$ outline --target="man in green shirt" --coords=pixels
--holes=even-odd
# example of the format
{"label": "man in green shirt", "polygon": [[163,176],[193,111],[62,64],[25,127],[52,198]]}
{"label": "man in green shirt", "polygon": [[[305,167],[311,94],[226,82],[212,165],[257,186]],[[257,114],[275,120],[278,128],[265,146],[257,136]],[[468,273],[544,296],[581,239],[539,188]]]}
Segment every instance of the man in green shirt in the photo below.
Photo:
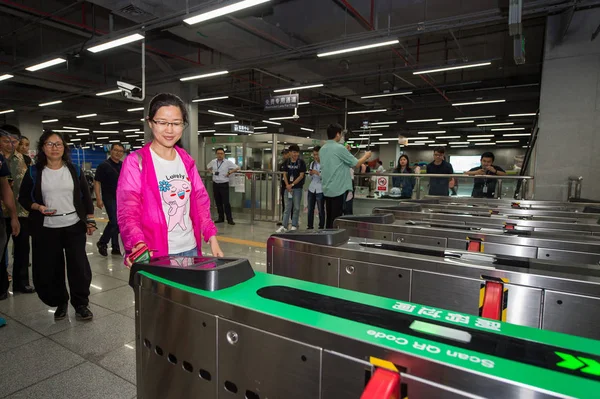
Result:
{"label": "man in green shirt", "polygon": [[368,160],[371,156],[371,151],[367,151],[362,158],[356,159],[340,142],[342,139],[342,126],[338,124],[330,124],[327,130],[328,141],[320,150],[322,186],[326,208],[326,228],[332,228],[334,219],[342,215],[344,205],[348,192],[352,192],[352,180],[350,174],[350,168],[354,168],[357,164],[361,164]]}

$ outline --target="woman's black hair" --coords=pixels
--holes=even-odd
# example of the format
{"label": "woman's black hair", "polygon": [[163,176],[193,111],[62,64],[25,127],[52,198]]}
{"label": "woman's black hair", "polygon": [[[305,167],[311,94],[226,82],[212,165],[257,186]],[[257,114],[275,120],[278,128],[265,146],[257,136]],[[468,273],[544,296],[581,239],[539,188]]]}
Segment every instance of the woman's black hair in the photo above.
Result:
{"label": "woman's black hair", "polygon": [[397,173],[400,173],[402,169],[401,170],[400,160],[404,157],[407,161],[406,171],[409,173],[412,173],[412,169],[410,167],[410,162],[409,158],[406,154],[402,154],[398,159],[397,165],[396,169]]}
{"label": "woman's black hair", "polygon": [[60,138],[61,142],[63,143],[64,149],[62,159],[64,163],[71,163],[70,150],[65,140],[63,135],[57,132],[53,132],[52,130],[44,130],[44,131],[37,144],[36,168],[40,171],[47,165],[47,157],[43,150],[46,142],[51,136],[55,135]]}
{"label": "woman's black hair", "polygon": [[148,117],[151,122],[158,111],[161,107],[170,106],[174,106],[179,107],[182,114],[183,122],[188,125],[189,121],[189,117],[186,105],[181,98],[174,94],[170,93],[160,93],[153,98],[150,103]]}

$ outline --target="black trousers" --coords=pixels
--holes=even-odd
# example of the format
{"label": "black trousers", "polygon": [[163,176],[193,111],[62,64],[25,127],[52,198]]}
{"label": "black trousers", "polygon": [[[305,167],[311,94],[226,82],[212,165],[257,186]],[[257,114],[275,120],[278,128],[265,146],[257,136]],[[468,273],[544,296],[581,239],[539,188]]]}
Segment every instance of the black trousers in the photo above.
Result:
{"label": "black trousers", "polygon": [[86,253],[86,227],[84,223],[79,222],[72,226],[61,228],[41,228],[32,235],[33,262],[32,263],[33,281],[39,297],[46,305],[56,307],[69,301],[69,293],[66,288],[65,277],[65,257],[66,259],[66,269],[71,297],[71,304],[75,307],[88,305],[92,275],[89,262]]}
{"label": "black trousers", "polygon": [[117,222],[117,204],[116,199],[105,199],[104,203],[109,222],[106,227],[99,241],[101,244],[108,245],[109,241],[111,241],[112,249],[119,249],[119,228]]}
{"label": "black trousers", "polygon": [[[5,294],[8,290],[9,284],[7,267],[5,262],[0,264],[0,294]],[[4,248],[6,246],[7,238],[5,224],[5,218],[0,217],[0,248]]]}
{"label": "black trousers", "polygon": [[218,220],[225,220],[224,216],[226,216],[228,221],[233,221],[230,202],[229,197],[229,183],[219,183],[213,182],[213,191],[219,215]]}
{"label": "black trousers", "polygon": [[29,223],[28,218],[23,217],[19,217],[19,221],[21,226],[20,234],[17,236],[12,236],[12,228],[9,218],[4,218],[6,235],[6,241],[3,250],[2,260],[0,262],[3,266],[9,263],[7,257],[9,257],[7,249],[10,237],[12,237],[14,246],[13,249],[13,290],[19,290],[30,285],[29,276],[29,261],[30,255],[29,232]]}
{"label": "black trousers", "polygon": [[342,217],[345,200],[347,193],[343,193],[345,194],[335,197],[325,197],[326,219],[326,228],[329,229],[333,228],[333,224],[334,220],[341,216]]}

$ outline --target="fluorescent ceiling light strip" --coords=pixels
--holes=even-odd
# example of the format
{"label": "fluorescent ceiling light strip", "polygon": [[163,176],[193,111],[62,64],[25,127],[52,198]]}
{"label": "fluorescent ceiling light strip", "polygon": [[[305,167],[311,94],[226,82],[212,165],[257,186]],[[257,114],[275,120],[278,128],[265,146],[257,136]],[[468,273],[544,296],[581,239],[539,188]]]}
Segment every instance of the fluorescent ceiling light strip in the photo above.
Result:
{"label": "fluorescent ceiling light strip", "polygon": [[266,129],[269,127],[265,126],[258,126],[253,128],[255,129],[253,130],[257,130]]}
{"label": "fluorescent ceiling light strip", "polygon": [[127,135],[124,137],[129,138],[138,138],[138,135]]}
{"label": "fluorescent ceiling light strip", "polygon": [[86,142],[86,145],[95,144],[97,144],[93,141],[90,141]]}
{"label": "fluorescent ceiling light strip", "polygon": [[519,128],[499,128],[491,129],[491,131],[512,131],[525,130],[525,128],[521,127],[517,127]]}
{"label": "fluorescent ceiling light strip", "polygon": [[54,132],[63,133],[76,133],[79,131],[75,130],[70,130],[56,129],[51,130]]}
{"label": "fluorescent ceiling light strip", "polygon": [[453,145],[450,147],[455,148],[466,148],[469,146],[467,145]]}
{"label": "fluorescent ceiling light strip", "polygon": [[110,122],[103,122],[99,124],[101,125],[110,125],[119,124],[119,121],[112,121]]}
{"label": "fluorescent ceiling light strip", "polygon": [[425,144],[434,143],[436,142],[433,140],[427,140],[429,141],[424,141],[414,142],[417,143],[421,143]]}
{"label": "fluorescent ceiling light strip", "polygon": [[408,137],[407,140],[426,140],[430,137]]}
{"label": "fluorescent ceiling light strip", "polygon": [[140,139],[136,139],[136,141],[142,142],[146,140],[142,138]]}
{"label": "fluorescent ceiling light strip", "polygon": [[127,109],[128,112],[132,112],[143,111],[144,109],[144,107],[136,107],[138,108],[133,108]]}
{"label": "fluorescent ceiling light strip", "polygon": [[222,7],[216,9],[211,11],[205,12],[195,16],[184,19],[183,22],[189,25],[193,25],[202,22],[235,12],[241,10],[261,4],[271,0],[244,0],[239,2]]}
{"label": "fluorescent ceiling light strip", "polygon": [[446,133],[445,129],[444,131],[421,131],[417,133],[419,134],[442,134]]}
{"label": "fluorescent ceiling light strip", "polygon": [[496,143],[492,143],[491,142],[487,143],[475,143],[475,145],[496,145]]}
{"label": "fluorescent ceiling light strip", "polygon": [[300,106],[303,105],[307,105],[311,103],[309,102],[300,102],[296,105]]}
{"label": "fluorescent ceiling light strip", "polygon": [[204,74],[181,78],[180,81],[188,81],[193,80],[200,79],[217,76],[226,74],[230,73],[228,71],[224,70],[225,71],[221,71]]}
{"label": "fluorescent ceiling light strip", "polygon": [[89,136],[90,134],[89,132],[86,132],[82,133],[77,133],[76,136]]}
{"label": "fluorescent ceiling light strip", "polygon": [[531,136],[531,133],[515,133],[513,134],[504,134],[501,136],[506,137],[526,137]]}
{"label": "fluorescent ceiling light strip", "polygon": [[216,122],[213,124],[218,125],[232,124],[239,123],[239,120],[231,120],[233,121],[228,121]]}
{"label": "fluorescent ceiling light strip", "polygon": [[110,140],[109,143],[118,143],[121,141],[119,140]]}
{"label": "fluorescent ceiling light strip", "polygon": [[494,135],[468,135],[467,138],[489,138],[494,137]]}
{"label": "fluorescent ceiling light strip", "polygon": [[514,125],[514,122],[508,122],[504,123],[497,123],[481,124],[476,125],[479,127],[501,126],[505,126]]}
{"label": "fluorescent ceiling light strip", "polygon": [[208,130],[199,130],[198,132],[199,134],[204,133],[212,133],[216,132],[216,130],[210,129]]}
{"label": "fluorescent ceiling light strip", "polygon": [[214,133],[215,136],[236,136],[239,134],[233,133]]}
{"label": "fluorescent ceiling light strip", "polygon": [[371,125],[373,126],[360,127],[364,130],[374,130],[382,128],[386,128],[391,127],[388,125]]}
{"label": "fluorescent ceiling light strip", "polygon": [[69,140],[72,142],[78,142],[83,140],[78,138],[77,138],[73,138]]}
{"label": "fluorescent ceiling light strip", "polygon": [[134,34],[130,35],[117,39],[95,46],[88,48],[88,52],[89,51],[93,53],[98,53],[110,49],[124,45],[144,39],[144,36],[138,33]]}
{"label": "fluorescent ceiling light strip", "polygon": [[269,118],[269,120],[287,120],[294,119],[294,116],[287,116],[285,117],[277,117]]}
{"label": "fluorescent ceiling light strip", "polygon": [[415,142],[411,143],[407,143],[406,145],[408,146],[412,146],[425,145],[425,143],[423,142]]}
{"label": "fluorescent ceiling light strip", "polygon": [[437,143],[435,144],[428,144],[429,147],[447,146],[449,145],[444,143],[444,144]]}
{"label": "fluorescent ceiling light strip", "polygon": [[488,115],[490,116],[480,116],[462,117],[458,117],[454,119],[456,120],[473,119],[488,119],[497,117],[494,115]]}
{"label": "fluorescent ceiling light strip", "polygon": [[441,118],[437,118],[435,119],[427,119],[413,120],[409,120],[405,121],[408,123],[412,123],[429,122],[438,122],[444,120]]}
{"label": "fluorescent ceiling light strip", "polygon": [[112,90],[104,92],[97,93],[96,96],[104,96],[108,95],[121,93],[121,90],[119,89],[114,89],[116,90]]}
{"label": "fluorescent ceiling light strip", "polygon": [[448,71],[455,70],[471,68],[486,66],[492,65],[491,64],[491,62],[480,62],[482,63],[465,64],[453,66],[443,67],[438,68],[413,72],[413,75],[425,74],[432,73]]}
{"label": "fluorescent ceiling light strip", "polygon": [[396,124],[399,122],[395,121],[390,121],[388,122],[373,122],[369,124],[372,125],[383,125],[392,124]]}
{"label": "fluorescent ceiling light strip", "polygon": [[44,103],[39,104],[40,107],[44,107],[54,105],[63,103],[62,102],[62,100],[57,100],[55,101]]}
{"label": "fluorescent ceiling light strip", "polygon": [[81,119],[85,118],[94,117],[98,115],[94,113],[92,114],[88,114],[76,116],[77,119]]}
{"label": "fluorescent ceiling light strip", "polygon": [[274,90],[274,92],[284,92],[298,90],[306,89],[323,87],[325,85],[321,84],[315,84],[311,85],[300,86],[288,88]]}
{"label": "fluorescent ceiling light strip", "polygon": [[501,103],[506,102],[505,98],[500,100],[493,100],[479,101],[469,102],[457,103],[453,103],[452,106],[458,106],[477,105],[482,104]]}
{"label": "fluorescent ceiling light strip", "polygon": [[471,144],[468,142],[449,142],[450,145],[463,145],[467,144],[466,145]]}
{"label": "fluorescent ceiling light strip", "polygon": [[373,110],[355,111],[348,112],[349,115],[356,114],[373,113],[385,112],[388,110],[386,109],[375,109]]}
{"label": "fluorescent ceiling light strip", "polygon": [[235,115],[233,114],[223,112],[212,110],[208,110],[208,112],[214,114],[221,115],[229,117],[235,117]]}
{"label": "fluorescent ceiling light strip", "polygon": [[48,119],[50,120],[45,120],[41,122],[43,123],[52,123],[60,121],[57,119]]}
{"label": "fluorescent ceiling light strip", "polygon": [[394,96],[407,95],[413,94],[413,92],[411,91],[405,91],[407,92],[388,93],[384,94],[372,95],[365,96],[361,96],[361,99],[380,98],[381,97],[390,97]]}
{"label": "fluorescent ceiling light strip", "polygon": [[117,130],[94,130],[93,133],[108,134],[116,134],[120,132]]}
{"label": "fluorescent ceiling light strip", "polygon": [[492,140],[490,139],[467,139],[467,141],[472,142],[488,142]]}
{"label": "fluorescent ceiling light strip", "polygon": [[519,140],[497,140],[496,143],[518,143],[521,141]]}
{"label": "fluorescent ceiling light strip", "polygon": [[109,137],[97,137],[97,140],[100,140],[109,139]]}
{"label": "fluorescent ceiling light strip", "polygon": [[125,133],[134,132],[141,130],[139,129],[127,129],[122,131]]}
{"label": "fluorescent ceiling light strip", "polygon": [[205,102],[218,100],[227,99],[230,97],[228,96],[217,96],[219,97],[214,97],[198,99],[192,100],[192,102]]}
{"label": "fluorescent ceiling light strip", "polygon": [[524,113],[520,114],[510,114],[507,116],[512,117],[522,117],[535,116],[538,114],[534,113]]}
{"label": "fluorescent ceiling light strip", "polygon": [[264,123],[276,125],[281,125],[281,123],[277,122],[270,121],[264,120],[261,121]]}
{"label": "fluorescent ceiling light strip", "polygon": [[383,134],[381,133],[374,133],[372,134],[360,134],[359,137],[372,137],[383,136]]}
{"label": "fluorescent ceiling light strip", "polygon": [[0,111],[0,114],[5,114],[14,112],[14,109],[8,109],[10,110],[6,110]]}
{"label": "fluorescent ceiling light strip", "polygon": [[4,74],[0,76],[0,81],[8,80],[9,79],[14,78],[14,76],[9,74]]}
{"label": "fluorescent ceiling light strip", "polygon": [[380,47],[391,45],[399,43],[399,40],[388,40],[390,41],[385,41],[366,45],[351,47],[344,49],[336,50],[317,54],[317,57],[324,57],[334,55],[363,50]]}
{"label": "fluorescent ceiling light strip", "polygon": [[304,131],[313,132],[314,132],[314,129],[307,128],[301,127],[300,129]]}
{"label": "fluorescent ceiling light strip", "polygon": [[437,137],[434,137],[439,140],[440,139],[454,139],[461,138],[461,136],[441,136]]}
{"label": "fluorescent ceiling light strip", "polygon": [[56,58],[36,65],[34,65],[26,68],[27,71],[33,72],[53,66],[66,62],[66,60],[62,58]]}
{"label": "fluorescent ceiling light strip", "polygon": [[457,124],[461,124],[474,123],[474,120],[462,120],[460,121],[452,121],[438,122],[438,125],[444,125]]}
{"label": "fluorescent ceiling light strip", "polygon": [[63,126],[63,129],[80,130],[84,131],[88,131],[91,130],[87,128],[71,127],[67,126]]}

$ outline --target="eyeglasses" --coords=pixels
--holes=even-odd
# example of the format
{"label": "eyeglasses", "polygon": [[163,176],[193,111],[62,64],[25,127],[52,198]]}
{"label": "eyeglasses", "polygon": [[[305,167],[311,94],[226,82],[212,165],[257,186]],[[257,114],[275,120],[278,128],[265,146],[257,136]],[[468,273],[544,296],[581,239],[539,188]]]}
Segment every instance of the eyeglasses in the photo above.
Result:
{"label": "eyeglasses", "polygon": [[169,122],[162,120],[151,120],[152,122],[162,129],[166,129],[168,125],[169,126],[172,126],[173,129],[183,130],[185,127],[185,123],[182,121],[173,122]]}
{"label": "eyeglasses", "polygon": [[50,148],[54,147],[57,148],[63,148],[64,146],[62,142],[47,142],[43,145],[45,145],[45,147]]}
{"label": "eyeglasses", "polygon": [[111,151],[118,153],[124,153],[124,150],[114,149]]}

